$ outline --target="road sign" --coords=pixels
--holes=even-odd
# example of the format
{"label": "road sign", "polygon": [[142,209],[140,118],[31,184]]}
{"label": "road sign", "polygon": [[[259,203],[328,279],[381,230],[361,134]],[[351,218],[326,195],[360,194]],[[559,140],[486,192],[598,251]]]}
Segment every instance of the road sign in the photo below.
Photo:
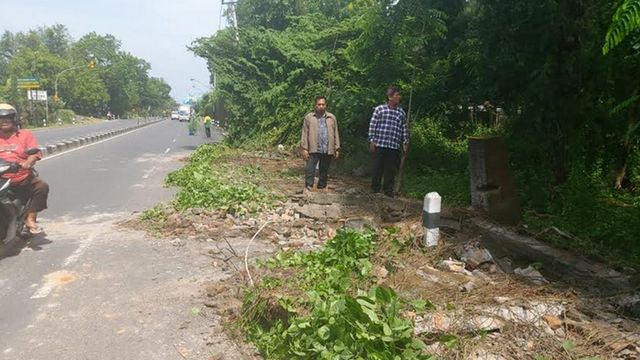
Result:
{"label": "road sign", "polygon": [[36,89],[40,87],[39,83],[20,83],[16,86],[20,89]]}
{"label": "road sign", "polygon": [[47,92],[42,90],[28,90],[27,92],[27,96],[28,100],[39,101],[47,101]]}
{"label": "road sign", "polygon": [[35,89],[40,87],[39,80],[36,78],[18,78],[17,81],[17,87],[23,89]]}

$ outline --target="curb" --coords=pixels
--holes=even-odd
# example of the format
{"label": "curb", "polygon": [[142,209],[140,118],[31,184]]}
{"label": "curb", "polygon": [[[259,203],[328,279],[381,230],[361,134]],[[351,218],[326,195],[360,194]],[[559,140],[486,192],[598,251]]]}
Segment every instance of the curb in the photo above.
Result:
{"label": "curb", "polygon": [[43,157],[50,155],[60,153],[75,148],[86,145],[112,137],[118,135],[126,133],[158,122],[165,119],[154,119],[147,122],[138,124],[133,126],[100,132],[88,135],[83,137],[67,139],[58,142],[54,144],[50,144],[39,147]]}

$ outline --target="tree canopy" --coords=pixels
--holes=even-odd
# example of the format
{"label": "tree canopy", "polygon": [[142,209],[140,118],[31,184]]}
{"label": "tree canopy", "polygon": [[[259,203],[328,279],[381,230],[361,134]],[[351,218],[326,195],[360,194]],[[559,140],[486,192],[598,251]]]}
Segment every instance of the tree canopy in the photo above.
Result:
{"label": "tree canopy", "polygon": [[[109,111],[120,116],[126,116],[132,113],[142,114],[146,113],[159,114],[164,112],[174,104],[169,94],[171,88],[161,79],[149,76],[150,66],[146,61],[121,50],[121,42],[112,35],[100,35],[93,32],[85,35],[74,42],[64,25],[54,25],[24,32],[13,33],[7,30],[0,37],[0,98],[17,106],[24,119],[33,123],[37,122],[41,115],[35,114],[39,110],[27,105],[25,90],[17,89],[16,82],[18,78],[37,78],[41,89],[49,93],[51,109],[67,108],[84,115],[104,115]],[[55,99],[56,86],[59,99]],[[88,65],[95,61],[95,66]]]}

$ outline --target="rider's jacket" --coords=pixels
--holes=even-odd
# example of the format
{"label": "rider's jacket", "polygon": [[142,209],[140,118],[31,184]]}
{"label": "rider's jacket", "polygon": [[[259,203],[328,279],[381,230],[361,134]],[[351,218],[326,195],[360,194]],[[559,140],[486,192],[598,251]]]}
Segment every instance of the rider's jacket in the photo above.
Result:
{"label": "rider's jacket", "polygon": [[[18,130],[7,139],[0,137],[0,159],[10,162],[14,162],[21,163],[27,160],[28,156],[24,152],[29,148],[37,148],[38,146],[37,142],[32,132],[28,130],[22,129]],[[10,179],[14,184],[18,184],[28,178],[32,174],[31,170],[22,168],[16,173],[7,173],[2,176],[3,178]],[[36,156],[40,157],[41,153],[36,154]]]}

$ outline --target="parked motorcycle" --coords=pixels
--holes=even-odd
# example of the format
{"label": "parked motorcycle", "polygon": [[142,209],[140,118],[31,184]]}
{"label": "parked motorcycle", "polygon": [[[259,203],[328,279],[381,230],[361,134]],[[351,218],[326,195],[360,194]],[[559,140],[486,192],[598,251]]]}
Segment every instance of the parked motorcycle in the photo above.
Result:
{"label": "parked motorcycle", "polygon": [[[0,159],[0,246],[9,243],[17,237],[28,237],[30,233],[26,231],[24,221],[31,202],[30,194],[24,189],[11,187],[11,180],[2,178],[2,175],[19,171],[21,167],[19,163],[7,162]],[[25,151],[25,155],[33,155],[39,152],[39,148],[30,148]]]}

